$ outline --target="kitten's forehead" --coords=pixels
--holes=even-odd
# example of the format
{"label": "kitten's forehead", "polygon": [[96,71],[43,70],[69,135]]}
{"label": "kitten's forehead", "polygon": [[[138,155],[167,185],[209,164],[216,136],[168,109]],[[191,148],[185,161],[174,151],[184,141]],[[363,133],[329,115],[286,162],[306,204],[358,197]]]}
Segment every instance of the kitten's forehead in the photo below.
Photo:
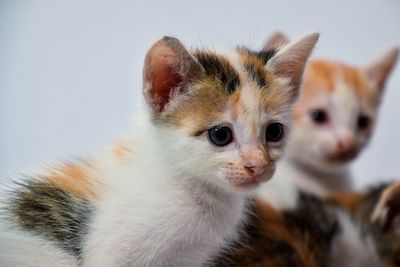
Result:
{"label": "kitten's forehead", "polygon": [[288,91],[283,90],[284,81],[274,76],[266,67],[261,58],[248,50],[238,49],[239,50],[222,53],[215,53],[207,51],[196,51],[193,55],[195,59],[199,62],[204,69],[205,75],[193,84],[192,93],[189,99],[183,103],[170,115],[170,119],[176,124],[180,125],[185,124],[190,126],[192,132],[201,131],[215,123],[223,121],[226,117],[227,112],[231,112],[233,120],[240,118],[248,124],[258,124],[263,113],[277,114],[282,113],[280,109],[289,101],[290,96]]}
{"label": "kitten's forehead", "polygon": [[358,99],[368,99],[375,90],[363,71],[359,68],[347,65],[343,63],[325,60],[314,60],[309,62],[305,72],[305,76],[303,90],[319,90],[331,93],[340,88],[345,84],[349,90],[352,90]]}
{"label": "kitten's forehead", "polygon": [[361,109],[361,105],[360,100],[354,90],[352,90],[348,83],[343,80],[338,80],[336,84],[335,89],[332,93],[331,101],[332,103],[332,108],[334,112],[333,114],[341,123],[345,123],[351,126],[354,118],[358,116],[359,110]]}
{"label": "kitten's forehead", "polygon": [[299,104],[307,106],[321,105],[334,108],[337,112],[346,114],[348,116],[361,110],[371,114],[375,110],[378,96],[377,91],[361,69],[338,62],[323,60],[315,60],[310,62],[306,69],[304,82],[302,88],[301,100]]}

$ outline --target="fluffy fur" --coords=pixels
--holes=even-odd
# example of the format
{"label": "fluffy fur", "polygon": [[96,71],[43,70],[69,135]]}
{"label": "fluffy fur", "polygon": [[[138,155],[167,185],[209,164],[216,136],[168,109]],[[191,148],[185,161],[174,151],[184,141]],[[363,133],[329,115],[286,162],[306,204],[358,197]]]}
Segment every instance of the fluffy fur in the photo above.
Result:
{"label": "fluffy fur", "polygon": [[[0,266],[85,266],[89,267],[112,266],[200,266],[207,262],[218,250],[235,240],[240,229],[247,219],[247,195],[262,182],[271,178],[285,143],[285,133],[274,139],[274,134],[287,132],[290,127],[290,109],[296,98],[305,63],[318,38],[318,34],[311,34],[278,50],[255,52],[241,48],[225,55],[204,51],[189,52],[176,38],[165,37],[152,46],[146,56],[143,77],[144,108],[138,114],[131,136],[125,141],[89,160],[55,167],[11,187],[4,202],[0,222]],[[212,139],[211,130],[222,126],[229,129],[233,137],[220,146]],[[282,127],[272,129],[268,128],[275,123]],[[223,139],[226,134],[220,132],[218,138]]]}
{"label": "fluffy fur", "polygon": [[398,182],[389,185],[376,187],[363,193],[337,193],[326,199],[319,198],[305,193],[300,194],[296,207],[278,210],[259,199],[253,200],[251,217],[237,242],[222,252],[215,258],[212,266],[271,267],[301,266],[308,267],[340,267],[344,266],[359,267],[389,267],[399,266],[400,240],[399,230],[400,212],[400,186]]}

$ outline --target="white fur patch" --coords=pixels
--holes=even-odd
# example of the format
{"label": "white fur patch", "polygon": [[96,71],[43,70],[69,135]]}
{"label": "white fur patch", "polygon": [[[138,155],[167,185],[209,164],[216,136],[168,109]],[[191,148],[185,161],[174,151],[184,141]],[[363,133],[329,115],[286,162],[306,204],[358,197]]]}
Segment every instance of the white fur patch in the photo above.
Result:
{"label": "white fur patch", "polygon": [[329,267],[381,267],[385,266],[380,260],[378,255],[376,253],[374,246],[370,237],[361,235],[361,230],[354,223],[348,215],[340,211],[338,211],[339,222],[341,230],[340,234],[333,240],[330,258],[331,260]]}
{"label": "white fur patch", "polygon": [[263,199],[276,208],[295,208],[298,200],[299,190],[293,178],[296,174],[288,168],[282,167],[283,162],[280,162],[277,167],[274,177],[269,181],[261,185],[257,192],[258,197]]}
{"label": "white fur patch", "polygon": [[3,229],[0,225],[0,267],[74,267],[78,267],[79,265],[76,258],[66,253],[49,242],[49,241],[29,233],[15,230]]}

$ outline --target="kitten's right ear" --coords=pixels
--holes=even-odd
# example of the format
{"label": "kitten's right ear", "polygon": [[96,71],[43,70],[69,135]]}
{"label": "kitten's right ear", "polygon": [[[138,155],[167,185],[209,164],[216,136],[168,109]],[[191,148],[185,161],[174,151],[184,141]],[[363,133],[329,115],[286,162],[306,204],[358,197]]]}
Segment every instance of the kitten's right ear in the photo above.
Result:
{"label": "kitten's right ear", "polygon": [[398,59],[400,47],[396,47],[391,49],[387,52],[380,58],[365,68],[365,72],[368,78],[377,86],[379,91],[383,91],[387,79],[394,68]]}
{"label": "kitten's right ear", "polygon": [[182,95],[187,94],[188,90],[188,85],[195,79],[199,77],[203,74],[203,69],[201,66],[185,48],[180,41],[172,37],[164,37],[153,45],[146,54],[143,73],[143,88],[146,101],[155,114],[162,113],[173,100]]}
{"label": "kitten's right ear", "polygon": [[279,77],[286,78],[289,84],[293,100],[296,99],[299,92],[299,88],[301,84],[303,74],[306,63],[319,37],[319,33],[313,33],[305,36],[298,41],[292,42],[279,49],[277,53],[267,62],[267,67],[275,74]]}
{"label": "kitten's right ear", "polygon": [[275,32],[268,38],[264,45],[262,50],[266,51],[271,50],[277,49],[289,43],[289,39],[286,35],[281,32]]}

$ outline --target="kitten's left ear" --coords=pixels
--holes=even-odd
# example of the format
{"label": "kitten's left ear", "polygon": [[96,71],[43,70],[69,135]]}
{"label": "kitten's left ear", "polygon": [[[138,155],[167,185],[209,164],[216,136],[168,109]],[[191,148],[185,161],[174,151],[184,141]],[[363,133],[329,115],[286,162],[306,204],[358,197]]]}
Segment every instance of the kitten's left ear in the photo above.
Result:
{"label": "kitten's left ear", "polygon": [[147,53],[145,58],[143,74],[144,89],[144,94],[146,101],[152,110],[153,114],[157,116],[166,110],[172,101],[188,93],[191,82],[203,74],[203,69],[200,65],[186,49],[180,41],[175,38],[166,36],[154,44]]}
{"label": "kitten's left ear", "polygon": [[367,66],[364,70],[367,76],[378,88],[381,92],[384,89],[386,82],[396,63],[399,55],[399,46],[391,49],[387,52],[380,58],[371,64]]}
{"label": "kitten's left ear", "polygon": [[307,61],[319,37],[319,33],[313,33],[305,36],[299,40],[288,44],[279,49],[277,53],[267,62],[267,68],[277,75],[283,78],[287,78],[289,83],[291,92],[293,97],[293,101],[297,97],[301,83],[304,70]]}

